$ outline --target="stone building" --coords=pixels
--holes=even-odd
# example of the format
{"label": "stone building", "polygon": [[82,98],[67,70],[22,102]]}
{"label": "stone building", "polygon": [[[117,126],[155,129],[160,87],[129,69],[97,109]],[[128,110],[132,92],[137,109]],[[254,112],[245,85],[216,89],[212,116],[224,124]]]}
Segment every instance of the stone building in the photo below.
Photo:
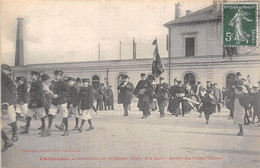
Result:
{"label": "stone building", "polygon": [[[228,87],[234,74],[239,71],[246,78],[250,76],[251,84],[256,83],[260,78],[260,65],[259,48],[238,48],[238,54],[231,57],[227,57],[223,58],[222,34],[221,9],[220,4],[215,0],[213,0],[213,5],[195,12],[187,10],[185,16],[180,17],[181,6],[179,3],[175,5],[175,20],[169,22],[164,25],[168,30],[168,58],[161,58],[166,68],[165,72],[161,76],[165,78],[165,82],[172,84],[173,83],[173,79],[177,77],[183,81],[193,84],[200,80],[203,85],[205,85],[207,80],[218,83],[219,87]],[[53,70],[58,69],[63,70],[66,76],[81,77],[86,77],[91,79],[92,84],[95,88],[101,83],[112,86],[114,93],[117,93],[116,89],[118,85],[122,80],[122,76],[126,74],[130,77],[130,80],[135,86],[140,79],[140,73],[146,73],[147,76],[151,75],[152,58],[150,59],[137,59],[121,60],[99,61],[92,61],[68,63],[33,64],[22,66],[17,66],[13,67],[15,76],[26,75],[33,70],[37,70],[49,74],[53,79]],[[115,94],[115,98],[117,99],[117,94]]]}

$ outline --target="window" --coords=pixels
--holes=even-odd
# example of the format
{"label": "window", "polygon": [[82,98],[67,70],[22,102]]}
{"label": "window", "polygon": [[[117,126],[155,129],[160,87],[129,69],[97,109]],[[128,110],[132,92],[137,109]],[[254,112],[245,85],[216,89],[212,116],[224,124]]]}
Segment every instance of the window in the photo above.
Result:
{"label": "window", "polygon": [[235,74],[231,73],[229,73],[226,77],[226,88],[229,89],[232,87],[232,83],[235,77]]}
{"label": "window", "polygon": [[99,76],[95,75],[92,77],[92,85],[94,89],[97,89],[98,88],[100,84],[100,80]]}
{"label": "window", "polygon": [[195,56],[195,38],[193,37],[189,37],[191,38],[185,38],[185,55],[186,57]]}
{"label": "window", "polygon": [[191,73],[186,73],[184,76],[184,84],[187,83],[191,84],[189,85],[194,85],[196,82],[195,75]]}

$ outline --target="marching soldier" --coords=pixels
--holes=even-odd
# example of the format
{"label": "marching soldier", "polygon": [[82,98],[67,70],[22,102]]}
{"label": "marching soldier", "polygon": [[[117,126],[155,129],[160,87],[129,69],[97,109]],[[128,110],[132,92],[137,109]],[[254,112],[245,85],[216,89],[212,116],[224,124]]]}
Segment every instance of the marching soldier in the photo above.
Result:
{"label": "marching soldier", "polygon": [[17,104],[17,119],[23,117],[25,117],[27,113],[28,107],[29,97],[29,93],[27,89],[27,82],[25,78],[26,77],[17,77],[17,79],[19,82],[19,84],[17,90],[17,102],[16,100]]}
{"label": "marching soldier", "polygon": [[[15,111],[14,107],[15,101],[15,88],[14,83],[10,77],[12,74],[12,69],[6,64],[2,64],[1,67],[1,107],[2,113],[5,109],[8,113],[9,119],[10,120],[13,134],[11,139],[13,142],[18,140],[17,131],[17,125]],[[4,131],[2,127],[1,130],[1,136],[4,142],[4,145],[2,149],[3,152],[13,145],[13,143],[9,140]]]}
{"label": "marching soldier", "polygon": [[132,83],[128,81],[130,80],[129,79],[128,75],[125,75],[124,78],[124,82],[123,82],[119,85],[117,89],[121,92],[119,93],[122,100],[121,100],[123,105],[124,111],[124,115],[122,116],[128,116],[128,110],[129,104],[131,104],[132,97],[133,95],[134,87]]}
{"label": "marching soldier", "polygon": [[79,92],[79,101],[82,118],[81,124],[79,129],[79,132],[82,132],[82,129],[84,125],[85,121],[88,121],[89,125],[90,125],[88,129],[85,131],[89,131],[94,129],[93,125],[92,127],[91,115],[90,115],[92,110],[94,99],[94,90],[92,86],[90,84],[90,80],[86,78],[84,79],[82,79],[83,86],[81,88]]}
{"label": "marching soldier", "polygon": [[75,118],[76,125],[75,126],[72,130],[73,131],[75,131],[79,129],[78,124],[79,117],[78,110],[78,95],[79,95],[77,90],[75,86],[74,85],[75,79],[72,77],[68,77],[67,81],[69,88],[68,87],[67,103],[67,108],[69,112],[69,113],[73,113],[73,114]]}
{"label": "marching soldier", "polygon": [[23,134],[27,134],[29,133],[30,123],[35,112],[40,119],[41,117],[42,129],[43,127],[41,134],[45,129],[45,116],[46,116],[44,108],[43,89],[42,82],[40,81],[39,80],[40,73],[36,71],[31,71],[31,78],[32,82],[31,87],[29,92],[30,96],[28,106],[28,111],[26,115],[26,126],[24,130],[24,131],[20,132]]}
{"label": "marching soldier", "polygon": [[53,90],[53,98],[51,106],[49,112],[49,120],[48,129],[41,135],[50,135],[51,133],[51,128],[53,120],[58,110],[61,112],[63,118],[63,122],[65,126],[65,130],[62,136],[66,136],[69,135],[68,126],[68,119],[67,100],[67,92],[68,90],[67,85],[62,79],[63,72],[59,70],[55,70],[54,73],[55,82]]}

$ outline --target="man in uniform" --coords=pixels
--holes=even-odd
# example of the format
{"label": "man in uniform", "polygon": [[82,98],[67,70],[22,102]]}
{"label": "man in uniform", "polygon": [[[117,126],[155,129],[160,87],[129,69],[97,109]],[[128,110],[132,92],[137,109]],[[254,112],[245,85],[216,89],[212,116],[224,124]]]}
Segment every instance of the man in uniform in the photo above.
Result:
{"label": "man in uniform", "polygon": [[49,112],[49,120],[48,129],[41,135],[50,135],[52,123],[55,116],[58,111],[59,110],[62,115],[63,119],[63,122],[65,126],[65,130],[62,136],[66,136],[69,135],[68,126],[68,119],[67,100],[67,96],[68,88],[66,82],[65,83],[62,79],[63,71],[57,70],[55,70],[54,73],[55,82],[53,92],[53,98],[51,106]]}
{"label": "man in uniform", "polygon": [[91,115],[90,115],[92,110],[94,99],[94,90],[92,86],[90,84],[90,80],[86,78],[84,79],[82,79],[83,86],[81,88],[79,92],[79,101],[82,119],[80,127],[78,130],[80,131],[78,132],[82,132],[82,129],[86,120],[87,120],[90,126],[89,127],[86,131],[89,131],[94,129],[93,125],[92,127]]}
{"label": "man in uniform", "polygon": [[124,110],[124,115],[122,116],[128,116],[129,103],[130,105],[131,103],[132,97],[133,95],[134,87],[132,83],[128,81],[130,80],[129,79],[128,75],[124,75],[124,81],[119,85],[117,89],[120,91],[120,96],[118,97],[121,97]]}
{"label": "man in uniform", "polygon": [[40,80],[39,82],[40,73],[36,71],[31,71],[31,78],[32,82],[31,87],[29,93],[30,96],[28,106],[28,111],[26,115],[26,126],[24,130],[24,131],[20,132],[23,134],[27,134],[29,133],[30,123],[33,116],[36,112],[36,114],[40,119],[41,117],[42,129],[43,127],[42,132],[45,130],[45,116],[46,116],[44,107],[43,90],[42,82]]}
{"label": "man in uniform", "polygon": [[78,110],[78,99],[79,99],[78,95],[79,95],[77,90],[75,86],[74,85],[75,79],[72,77],[68,77],[67,81],[69,88],[68,87],[67,103],[67,108],[69,112],[69,113],[73,113],[73,114],[75,118],[75,124],[76,122],[74,129],[71,131],[75,131],[79,129],[78,124],[79,117]]}
{"label": "man in uniform", "polygon": [[27,87],[27,82],[25,78],[26,77],[17,77],[17,79],[19,82],[19,84],[17,90],[17,101],[16,99],[17,107],[17,111],[16,109],[17,117],[16,116],[17,120],[19,118],[25,117],[27,113],[28,108],[29,94]]}
{"label": "man in uniform", "polygon": [[138,98],[138,102],[137,107],[138,107],[141,112],[142,110],[142,106],[143,106],[142,104],[143,100],[142,102],[143,96],[143,91],[145,87],[145,73],[141,73],[141,79],[137,84],[134,91],[134,95]]}
{"label": "man in uniform", "polygon": [[[5,109],[8,113],[9,119],[10,120],[13,134],[11,139],[12,141],[16,141],[18,140],[17,131],[17,125],[15,111],[14,107],[15,101],[15,97],[14,93],[15,89],[14,83],[10,77],[12,74],[12,69],[6,64],[2,64],[1,67],[1,107],[2,113]],[[1,136],[4,142],[4,145],[2,149],[3,152],[13,145],[11,141],[9,140],[4,131],[2,127],[1,130]]]}

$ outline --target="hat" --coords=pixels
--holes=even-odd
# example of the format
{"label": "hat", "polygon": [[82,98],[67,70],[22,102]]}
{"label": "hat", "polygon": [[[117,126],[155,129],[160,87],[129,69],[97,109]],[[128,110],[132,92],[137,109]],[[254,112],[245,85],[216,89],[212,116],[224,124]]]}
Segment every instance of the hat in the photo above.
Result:
{"label": "hat", "polygon": [[174,78],[174,81],[178,81],[178,78]]}
{"label": "hat", "polygon": [[210,83],[210,81],[206,81],[206,83]]}
{"label": "hat", "polygon": [[179,84],[183,82],[181,80],[177,80],[178,85]]}
{"label": "hat", "polygon": [[39,76],[40,74],[40,72],[36,71],[31,71],[31,75],[34,75]]}
{"label": "hat", "polygon": [[237,71],[236,76],[242,76],[242,75],[239,71],[238,73]]}
{"label": "hat", "polygon": [[50,79],[49,75],[45,74],[41,74],[43,75],[40,77],[42,77],[42,81],[46,81],[46,80]]}
{"label": "hat", "polygon": [[78,76],[78,78],[76,78],[76,82],[81,82],[81,80]]}
{"label": "hat", "polygon": [[90,83],[90,79],[86,78],[83,78],[82,81],[84,83],[88,82],[89,83]]}
{"label": "hat", "polygon": [[162,77],[160,77],[160,81],[163,80],[165,79]]}
{"label": "hat", "polygon": [[129,76],[128,75],[124,75],[124,79],[129,79]]}
{"label": "hat", "polygon": [[244,78],[240,79],[243,81],[248,81]]}
{"label": "hat", "polygon": [[141,73],[141,77],[145,76],[145,73]]}
{"label": "hat", "polygon": [[212,84],[215,85],[217,85],[217,83]]}
{"label": "hat", "polygon": [[63,75],[63,71],[57,70],[55,70],[54,73],[55,75],[59,74],[57,75]]}
{"label": "hat", "polygon": [[154,76],[150,75],[148,77],[149,80],[153,81],[154,80]]}
{"label": "hat", "polygon": [[72,77],[68,77],[67,80],[68,81],[74,81],[76,80]]}
{"label": "hat", "polygon": [[2,64],[1,66],[1,70],[7,70],[11,72],[12,70],[10,66],[6,64]]}

